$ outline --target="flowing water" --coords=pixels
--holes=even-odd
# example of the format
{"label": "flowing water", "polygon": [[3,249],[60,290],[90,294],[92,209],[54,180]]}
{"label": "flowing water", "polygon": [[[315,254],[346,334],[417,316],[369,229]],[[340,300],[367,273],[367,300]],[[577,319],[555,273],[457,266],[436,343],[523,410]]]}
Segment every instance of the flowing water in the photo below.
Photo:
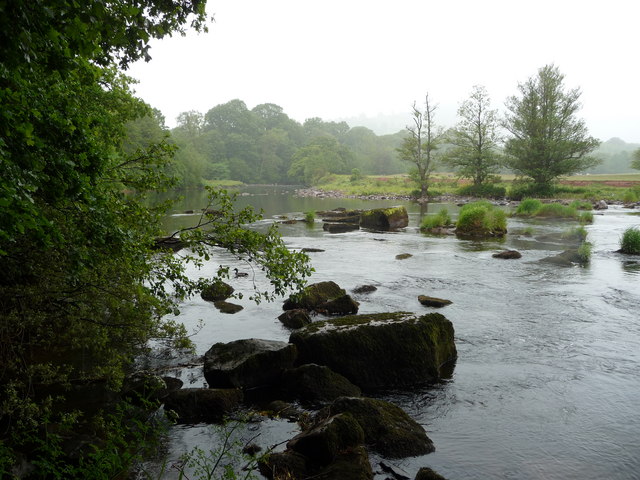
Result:
{"label": "flowing water", "polygon": [[[298,198],[271,187],[239,197],[238,202],[265,209],[265,219],[258,226],[274,221],[274,215],[302,216],[303,211],[336,208],[371,208],[404,204],[410,215],[409,228],[391,233],[361,231],[339,234],[324,233],[319,219],[311,229],[303,223],[279,227],[289,248],[313,247],[325,251],[309,254],[315,271],[310,282],[333,280],[348,291],[365,283],[379,287],[373,294],[356,296],[362,313],[403,310],[419,313],[434,311],[419,304],[416,297],[421,294],[450,299],[453,303],[440,311],[454,324],[458,358],[450,378],[423,390],[385,392],[377,395],[398,404],[422,424],[437,447],[433,454],[393,462],[412,477],[421,466],[431,467],[450,480],[483,478],[533,479],[640,479],[640,257],[616,254],[623,230],[632,225],[640,225],[640,217],[618,206],[595,215],[593,224],[586,227],[593,250],[589,267],[562,267],[538,261],[564,250],[563,244],[541,239],[545,234],[562,232],[572,225],[567,222],[509,219],[509,233],[504,241],[474,241],[422,235],[417,228],[426,208],[398,200],[363,201],[352,199]],[[213,343],[252,337],[287,341],[290,332],[276,319],[281,312],[281,303],[253,305],[247,300],[234,301],[245,308],[235,315],[224,315],[198,297],[183,304],[181,320],[194,329],[201,318],[204,323],[194,338],[198,353],[203,355]],[[205,426],[174,427],[169,448],[170,456],[213,441]],[[264,445],[279,443],[295,434],[297,426],[281,421],[264,421],[259,428]],[[200,273],[213,273],[219,264],[251,271],[231,255],[220,253]],[[203,384],[199,367],[179,371],[189,387]],[[492,259],[493,252],[509,248],[522,252],[520,260]],[[253,277],[232,279],[235,289],[250,294]],[[192,215],[171,216],[167,229],[195,221]],[[202,207],[202,198],[187,198],[175,212]],[[457,206],[428,204],[428,214],[447,207],[455,218]],[[395,260],[400,253],[411,253],[410,259]],[[256,271],[255,282],[264,281]]]}

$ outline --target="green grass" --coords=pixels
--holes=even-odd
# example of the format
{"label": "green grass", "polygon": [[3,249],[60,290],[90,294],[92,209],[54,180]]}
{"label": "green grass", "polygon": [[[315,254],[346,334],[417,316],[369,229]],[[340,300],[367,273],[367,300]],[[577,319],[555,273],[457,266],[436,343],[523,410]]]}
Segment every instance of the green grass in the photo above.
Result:
{"label": "green grass", "polygon": [[591,202],[584,200],[573,200],[575,201],[571,202],[569,206],[577,210],[592,210],[593,206]]}
{"label": "green grass", "polygon": [[542,206],[542,202],[540,200],[531,198],[524,198],[514,213],[514,215],[519,216],[533,216],[535,212],[539,210]]}
{"label": "green grass", "polygon": [[578,212],[575,205],[580,206],[580,203],[574,202],[568,206],[557,203],[542,203],[539,199],[525,198],[512,215],[517,216],[543,218],[570,219],[574,219],[579,221],[583,224],[588,223],[592,223],[593,219],[593,215],[591,211],[586,211]]}
{"label": "green grass", "polygon": [[451,218],[446,208],[442,208],[437,214],[424,217],[421,224],[421,230],[427,230],[435,228],[446,227],[452,224]]}
{"label": "green grass", "polygon": [[562,239],[583,242],[586,240],[587,234],[587,230],[582,226],[572,228],[566,231],[562,234]]}
{"label": "green grass", "polygon": [[503,236],[506,232],[506,215],[504,211],[485,201],[468,203],[461,208],[456,226],[456,233],[461,235],[482,236]]}
{"label": "green grass", "polygon": [[640,254],[640,229],[637,227],[628,227],[624,232],[620,242],[620,252],[628,254]]}
{"label": "green grass", "polygon": [[315,211],[309,211],[305,212],[305,221],[306,223],[311,225],[314,224],[315,220],[315,215],[316,217]]}
{"label": "green grass", "polygon": [[577,253],[581,264],[585,264],[590,262],[592,250],[592,243],[584,241],[578,248]]}
{"label": "green grass", "polygon": [[238,187],[244,185],[244,183],[240,181],[232,180],[205,180],[204,183],[206,186],[219,187]]}

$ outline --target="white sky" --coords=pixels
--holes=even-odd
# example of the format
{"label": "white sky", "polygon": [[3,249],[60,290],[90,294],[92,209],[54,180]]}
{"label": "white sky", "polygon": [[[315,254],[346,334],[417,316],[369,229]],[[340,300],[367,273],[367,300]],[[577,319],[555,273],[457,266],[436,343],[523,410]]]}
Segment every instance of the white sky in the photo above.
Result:
{"label": "white sky", "polygon": [[320,117],[327,121],[362,115],[392,114],[409,113],[413,102],[422,103],[426,92],[439,107],[435,120],[446,128],[453,125],[458,104],[468,97],[473,85],[484,85],[490,94],[494,108],[502,110],[505,98],[517,93],[517,85],[536,73],[539,68],[553,62],[565,76],[566,87],[581,87],[583,108],[578,115],[585,120],[591,134],[604,141],[617,136],[628,142],[640,143],[640,0],[367,0],[209,0],[208,13],[216,15],[208,33],[169,38],[153,44],[151,63],[137,63],[127,73],[141,82],[134,87],[138,95],[165,114],[168,126],[175,126],[175,117],[182,111],[197,110],[204,113],[215,106],[238,97],[250,108],[262,103],[276,103],[292,118],[301,122],[310,117]]}

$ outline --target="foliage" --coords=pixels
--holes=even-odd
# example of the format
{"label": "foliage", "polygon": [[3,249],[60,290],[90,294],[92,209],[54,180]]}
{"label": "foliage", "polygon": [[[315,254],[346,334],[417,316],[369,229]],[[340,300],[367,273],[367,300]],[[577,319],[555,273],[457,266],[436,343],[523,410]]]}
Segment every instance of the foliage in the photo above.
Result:
{"label": "foliage", "polygon": [[582,224],[588,224],[593,223],[593,213],[590,211],[582,211],[584,212],[579,212],[578,217],[578,221]]}
{"label": "foliage", "polygon": [[554,197],[558,191],[558,187],[554,185],[540,184],[535,184],[537,183],[516,180],[512,184],[508,192],[509,199],[520,200],[527,197],[548,198]]}
{"label": "foliage", "polygon": [[536,186],[548,186],[558,177],[571,174],[588,169],[598,163],[597,159],[588,155],[600,144],[597,140],[589,136],[584,121],[576,118],[576,114],[580,107],[579,100],[581,93],[578,88],[566,90],[563,84],[564,77],[556,66],[548,65],[539,69],[537,76],[529,78],[525,83],[519,85],[520,97],[513,96],[508,99],[506,105],[508,111],[503,125],[511,134],[505,145],[505,152],[507,156],[507,166],[517,173],[531,178]]}
{"label": "foliage", "polygon": [[357,182],[363,179],[364,177],[361,172],[359,168],[353,168],[352,171],[350,178],[350,182],[353,183]]}
{"label": "foliage", "polygon": [[634,169],[640,170],[640,148],[633,152],[633,157],[631,163],[631,167]]}
{"label": "foliage", "polygon": [[[273,228],[263,235],[246,227],[256,217],[252,212],[234,212],[231,199],[224,192],[209,192],[219,213],[210,213],[181,238],[193,251],[190,257],[179,257],[167,250],[153,249],[166,205],[148,206],[146,194],[172,186],[170,162],[176,147],[165,139],[164,120],[130,92],[130,80],[117,70],[140,58],[148,58],[149,39],[183,32],[190,22],[198,31],[205,28],[204,0],[74,2],[66,0],[41,0],[34,2],[0,2],[0,162],[0,270],[0,366],[0,456],[4,474],[18,458],[39,462],[49,478],[69,478],[58,442],[63,429],[72,433],[100,418],[65,405],[71,384],[101,380],[116,392],[136,355],[144,351],[150,338],[175,342],[176,346],[185,346],[185,327],[167,317],[181,297],[195,292],[207,282],[187,279],[184,261],[200,264],[209,257],[210,248],[226,248],[262,268],[273,285],[270,292],[255,292],[256,301],[270,299],[302,284],[310,272],[306,256],[289,252]],[[126,439],[109,450],[96,449],[105,465],[124,457]],[[101,445],[117,432],[116,425],[104,423],[94,444]],[[89,473],[85,478],[101,478]]]}
{"label": "foliage", "polygon": [[593,206],[591,202],[587,201],[579,200],[573,200],[568,206],[577,210],[592,210]]}
{"label": "foliage", "polygon": [[305,222],[310,225],[313,225],[315,221],[315,217],[316,215],[315,211],[308,211],[306,212],[305,213]]}
{"label": "foliage", "polygon": [[627,254],[640,254],[640,229],[637,227],[628,227],[624,232],[621,238],[620,243],[620,252]]}
{"label": "foliage", "polygon": [[447,227],[452,225],[452,221],[448,211],[446,208],[442,208],[437,214],[433,215],[425,216],[422,221],[420,227],[421,230],[427,230],[435,228],[443,227]]}
{"label": "foliage", "polygon": [[586,241],[581,243],[577,250],[578,257],[581,264],[586,264],[590,262],[592,250],[592,244]]}
{"label": "foliage", "polygon": [[532,216],[542,207],[542,203],[540,200],[531,198],[526,198],[521,201],[513,215],[522,216]]}
{"label": "foliage", "polygon": [[437,106],[430,103],[428,93],[425,98],[425,109],[422,113],[416,106],[415,101],[412,107],[412,117],[413,125],[407,126],[408,135],[404,139],[402,144],[398,149],[399,159],[412,164],[410,176],[420,188],[420,197],[425,198],[428,194],[430,177],[436,165],[437,159],[436,151],[443,138],[443,132],[435,125],[435,113]]}
{"label": "foliage", "polygon": [[562,238],[566,240],[571,240],[581,242],[585,242],[587,235],[587,230],[582,226],[574,227],[562,233]]}
{"label": "foliage", "polygon": [[298,150],[294,155],[292,159],[293,161],[287,175],[293,179],[308,185],[315,184],[321,179],[332,173],[345,174],[352,163],[353,157],[352,153],[346,147],[342,146],[332,137],[318,137],[306,146]]}
{"label": "foliage", "polygon": [[503,236],[506,232],[506,216],[505,212],[486,201],[479,201],[466,204],[461,208],[456,225],[456,234],[460,235],[483,236]]}
{"label": "foliage", "polygon": [[532,216],[536,217],[551,218],[578,218],[578,212],[572,207],[563,205],[559,203],[547,203],[541,205],[539,209],[533,212]]}
{"label": "foliage", "polygon": [[485,88],[481,86],[474,86],[469,98],[462,103],[458,110],[459,123],[447,133],[447,141],[454,146],[445,156],[444,161],[456,171],[462,178],[472,178],[474,186],[478,187],[486,182],[492,174],[496,174],[501,164],[498,149],[500,141],[498,115],[497,110],[490,109],[490,98]]}
{"label": "foliage", "polygon": [[623,202],[627,204],[630,203],[634,203],[638,201],[638,197],[637,193],[633,190],[629,189],[623,195]]}

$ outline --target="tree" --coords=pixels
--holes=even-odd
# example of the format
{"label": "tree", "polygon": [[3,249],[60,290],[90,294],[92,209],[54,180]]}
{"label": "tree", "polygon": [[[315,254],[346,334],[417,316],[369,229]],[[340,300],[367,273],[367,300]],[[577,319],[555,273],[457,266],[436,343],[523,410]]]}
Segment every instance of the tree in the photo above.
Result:
{"label": "tree", "polygon": [[[147,195],[174,184],[165,174],[175,148],[166,142],[149,143],[147,135],[164,136],[163,122],[151,108],[132,95],[129,79],[118,71],[139,58],[148,58],[148,40],[182,32],[190,22],[198,31],[205,28],[204,0],[137,0],[82,2],[67,0],[37,0],[33,2],[0,2],[0,245],[0,478],[11,477],[9,470],[18,459],[35,466],[37,478],[114,478],[115,471],[81,475],[63,462],[61,444],[63,437],[79,432],[103,433],[119,447],[125,446],[135,420],[127,427],[109,430],[109,423],[64,408],[70,386],[101,381],[117,391],[136,355],[143,351],[151,338],[176,341],[179,347],[186,340],[184,327],[165,316],[174,310],[177,300],[196,291],[205,283],[187,278],[184,263],[170,251],[153,249],[165,209],[148,201]],[[281,293],[290,285],[295,289],[309,272],[305,257],[291,254],[273,231],[266,234],[249,231],[244,225],[256,217],[248,212],[235,212],[223,192],[210,192],[217,211],[182,236],[195,254],[194,263],[206,259],[208,246],[223,247],[265,268],[274,292],[255,292],[257,301]],[[118,468],[98,459],[95,468]],[[99,457],[88,455],[81,468]],[[96,438],[96,451],[103,444]]]}
{"label": "tree", "polygon": [[564,76],[554,65],[548,65],[539,69],[538,74],[518,86],[521,95],[507,98],[506,107],[508,111],[503,124],[512,136],[506,140],[505,149],[507,164],[514,172],[531,178],[536,186],[543,189],[549,188],[552,182],[560,176],[573,174],[597,165],[600,161],[588,155],[600,144],[598,140],[590,136],[583,120],[575,117],[581,106],[579,100],[581,93],[579,88],[567,90],[563,84]]}
{"label": "tree", "polygon": [[414,165],[411,175],[420,188],[421,198],[427,198],[430,176],[436,165],[436,153],[443,136],[442,129],[436,126],[434,119],[437,106],[430,103],[428,93],[425,98],[425,109],[422,113],[416,106],[415,101],[412,107],[412,117],[413,125],[406,126],[409,135],[404,138],[402,145],[398,149],[399,158]]}
{"label": "tree", "polygon": [[456,126],[448,132],[448,142],[452,144],[453,148],[447,152],[446,162],[454,168],[461,177],[473,179],[473,185],[482,185],[490,175],[498,171],[500,164],[498,150],[500,139],[498,130],[499,124],[497,110],[490,109],[490,98],[485,88],[481,86],[474,86],[471,95],[461,105],[458,110],[460,120]]}
{"label": "tree", "polygon": [[289,177],[297,181],[310,185],[316,182],[331,173],[347,173],[351,167],[353,160],[353,154],[348,148],[340,144],[332,137],[318,137],[308,145],[300,149],[293,155],[291,167],[288,172]]}
{"label": "tree", "polygon": [[632,160],[631,165],[632,168],[640,170],[640,149],[638,149],[634,151]]}

